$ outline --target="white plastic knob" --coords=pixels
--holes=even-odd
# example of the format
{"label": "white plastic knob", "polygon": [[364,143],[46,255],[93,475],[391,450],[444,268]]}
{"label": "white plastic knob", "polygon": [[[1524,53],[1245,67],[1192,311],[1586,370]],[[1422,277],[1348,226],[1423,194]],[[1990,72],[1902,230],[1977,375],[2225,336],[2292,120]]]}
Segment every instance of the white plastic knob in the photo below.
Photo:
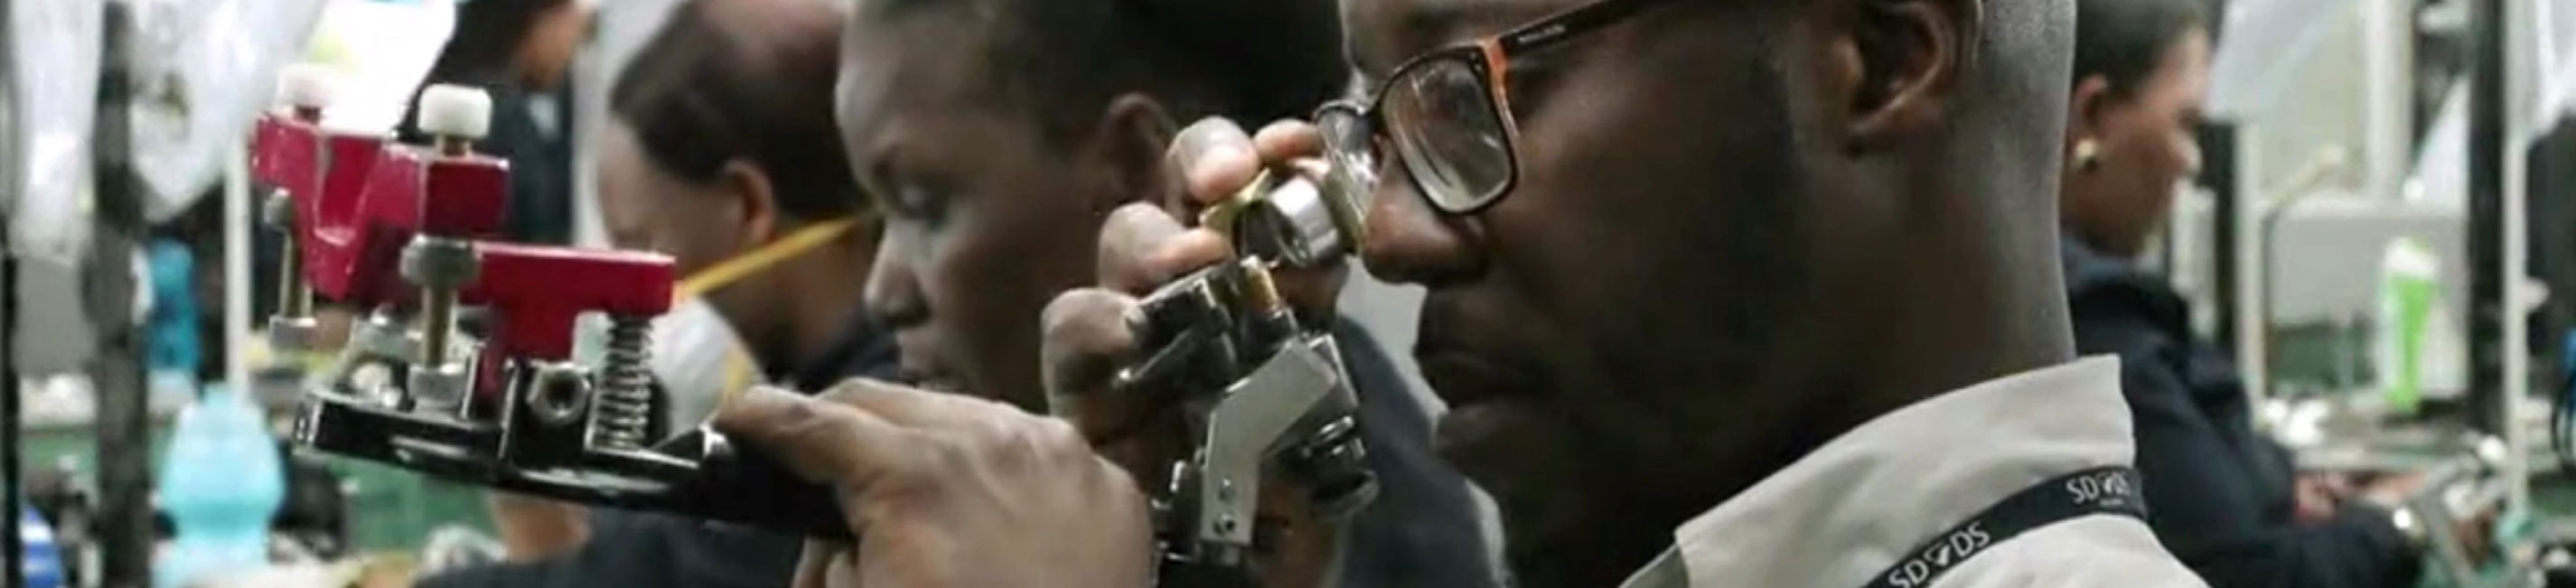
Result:
{"label": "white plastic knob", "polygon": [[280,89],[281,99],[288,105],[299,108],[322,109],[328,108],[333,99],[333,72],[325,66],[314,64],[296,64],[283,69]]}
{"label": "white plastic knob", "polygon": [[438,84],[427,87],[422,93],[417,104],[417,126],[426,134],[479,141],[488,131],[493,105],[488,94],[479,89],[466,86]]}

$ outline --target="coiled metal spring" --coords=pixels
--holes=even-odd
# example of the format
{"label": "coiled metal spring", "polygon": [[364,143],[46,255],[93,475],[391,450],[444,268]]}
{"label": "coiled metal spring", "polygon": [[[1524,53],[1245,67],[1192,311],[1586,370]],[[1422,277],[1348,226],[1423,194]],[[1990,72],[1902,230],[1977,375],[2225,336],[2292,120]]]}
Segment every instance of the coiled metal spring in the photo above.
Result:
{"label": "coiled metal spring", "polygon": [[612,318],[602,379],[593,408],[591,433],[593,446],[609,449],[641,449],[646,443],[652,407],[649,366],[650,325],[646,318],[619,316]]}

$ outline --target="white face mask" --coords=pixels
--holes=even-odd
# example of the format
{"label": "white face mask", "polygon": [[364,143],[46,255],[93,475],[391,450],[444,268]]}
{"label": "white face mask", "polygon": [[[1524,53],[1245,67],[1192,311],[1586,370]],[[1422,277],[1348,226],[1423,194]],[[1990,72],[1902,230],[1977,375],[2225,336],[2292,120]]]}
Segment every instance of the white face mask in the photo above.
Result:
{"label": "white face mask", "polygon": [[693,273],[677,285],[678,299],[670,311],[653,322],[652,370],[669,394],[664,416],[675,430],[702,422],[726,399],[764,381],[755,357],[721,314],[702,296],[832,241],[856,225],[851,218],[816,223],[737,256]]}
{"label": "white face mask", "polygon": [[673,429],[683,429],[707,419],[723,399],[762,382],[762,376],[748,350],[722,316],[703,299],[692,297],[681,302],[668,313],[654,320],[652,326],[651,370],[669,393],[663,416]]}

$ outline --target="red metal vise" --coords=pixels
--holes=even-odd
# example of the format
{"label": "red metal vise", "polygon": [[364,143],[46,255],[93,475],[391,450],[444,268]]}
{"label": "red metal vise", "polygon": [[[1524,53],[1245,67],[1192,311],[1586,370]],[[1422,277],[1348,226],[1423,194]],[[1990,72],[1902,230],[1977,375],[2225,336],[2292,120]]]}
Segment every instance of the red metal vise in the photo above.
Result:
{"label": "red metal vise", "polygon": [[[419,127],[437,137],[434,146],[401,145],[375,135],[328,131],[317,125],[322,106],[308,72],[289,71],[292,109],[261,117],[251,144],[256,180],[276,189],[267,206],[270,223],[290,235],[280,316],[271,318],[272,338],[291,351],[309,343],[311,298],[315,294],[369,313],[314,387],[308,388],[293,438],[306,447],[518,492],[618,507],[667,511],[805,533],[847,536],[829,494],[731,450],[718,435],[698,434],[657,442],[655,389],[649,366],[649,321],[671,307],[675,277],[671,259],[657,254],[496,242],[505,214],[510,170],[505,162],[471,152],[488,123],[490,102],[480,91],[435,85],[421,93]],[[591,312],[607,316],[604,357],[575,361],[579,318]],[[481,308],[488,328],[478,343],[455,336],[460,307]]]}
{"label": "red metal vise", "polygon": [[[292,108],[260,116],[251,145],[253,178],[275,190],[271,219],[290,235],[292,264],[282,283],[305,286],[327,300],[367,310],[417,305],[421,286],[405,279],[399,270],[404,248],[422,236],[471,241],[476,275],[461,286],[462,304],[486,307],[496,318],[492,349],[507,357],[560,361],[569,357],[575,315],[590,312],[652,317],[668,310],[674,275],[669,258],[655,254],[497,243],[506,213],[510,171],[506,161],[465,150],[462,137],[443,147],[403,145],[381,135],[329,130],[318,124],[323,105],[308,92],[291,92]],[[301,304],[286,304],[282,314],[301,315]]]}
{"label": "red metal vise", "polygon": [[509,169],[506,161],[472,153],[448,155],[429,148],[394,143],[384,136],[326,130],[317,123],[318,110],[299,109],[260,117],[251,147],[253,178],[282,192],[290,204],[289,220],[303,276],[314,292],[333,301],[360,307],[407,304],[415,292],[395,271],[401,250],[418,233],[481,239],[497,236],[506,210]]}

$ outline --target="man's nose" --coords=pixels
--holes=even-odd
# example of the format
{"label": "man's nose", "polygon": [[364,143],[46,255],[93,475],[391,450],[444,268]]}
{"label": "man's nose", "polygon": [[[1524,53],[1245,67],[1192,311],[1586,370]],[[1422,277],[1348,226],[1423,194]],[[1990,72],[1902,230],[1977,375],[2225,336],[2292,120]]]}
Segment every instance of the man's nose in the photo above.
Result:
{"label": "man's nose", "polygon": [[1397,164],[1396,170],[1381,177],[1368,203],[1366,238],[1361,247],[1361,258],[1372,275],[1383,281],[1435,286],[1472,276],[1480,270],[1482,257],[1474,248],[1475,219],[1441,213],[1432,208],[1415,189],[1409,176]]}
{"label": "man's nose", "polygon": [[872,318],[882,325],[897,328],[926,321],[928,310],[911,258],[910,247],[896,239],[882,239],[864,288],[865,308]]}

